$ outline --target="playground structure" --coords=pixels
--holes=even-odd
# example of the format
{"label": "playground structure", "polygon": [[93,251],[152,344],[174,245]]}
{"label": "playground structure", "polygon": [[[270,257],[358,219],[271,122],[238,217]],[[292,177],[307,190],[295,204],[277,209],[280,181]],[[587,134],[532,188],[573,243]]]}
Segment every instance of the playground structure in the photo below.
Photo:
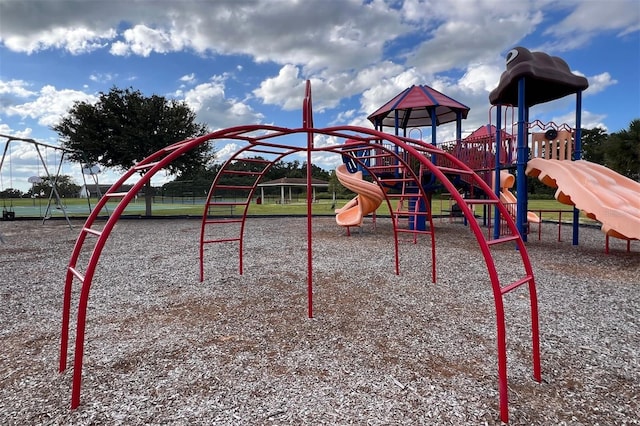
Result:
{"label": "playground structure", "polygon": [[[461,161],[449,153],[421,141],[356,126],[339,126],[327,128],[314,128],[311,104],[311,87],[308,81],[303,106],[302,127],[293,129],[264,125],[247,125],[220,130],[205,136],[172,144],[144,159],[127,171],[104,195],[87,219],[78,236],[67,270],[64,290],[59,370],[63,372],[67,367],[73,284],[78,280],[81,286],[78,301],[77,310],[71,407],[76,408],[80,403],[86,319],[90,290],[102,250],[122,213],[138,191],[157,173],[182,154],[209,140],[228,140],[247,143],[222,166],[209,191],[201,223],[199,251],[200,263],[200,281],[204,280],[205,247],[210,244],[238,244],[238,273],[243,274],[244,232],[248,209],[259,182],[272,165],[290,154],[306,152],[309,165],[314,152],[329,152],[348,157],[350,162],[366,171],[378,187],[395,189],[381,192],[392,216],[395,259],[395,273],[399,275],[399,235],[423,236],[429,240],[428,252],[431,256],[431,281],[436,282],[436,245],[428,195],[421,184],[422,177],[427,175],[451,192],[477,241],[487,268],[488,279],[491,285],[496,313],[499,403],[501,420],[508,421],[508,404],[505,303],[505,295],[523,286],[527,288],[530,301],[533,376],[536,381],[541,381],[537,299],[534,276],[526,248],[511,216],[489,185]],[[509,233],[493,239],[486,238],[472,211],[472,205],[493,206],[509,228]],[[308,316],[313,317],[313,257],[311,167],[307,167],[307,294]],[[484,198],[464,199],[457,192],[452,180],[464,175],[483,194]],[[512,259],[507,270],[500,269],[494,259],[494,249],[506,244],[518,250],[507,250]],[[343,145],[319,147],[314,146],[314,135],[324,135],[357,142]],[[105,223],[95,223],[99,212],[108,200],[119,200]],[[295,135],[306,135],[307,145],[302,147],[280,142]],[[406,225],[410,218],[423,217],[429,228],[423,230]],[[243,191],[247,197],[241,201],[225,201],[229,191]],[[425,212],[408,209],[401,201],[411,197],[414,204],[427,206]],[[118,192],[128,179],[142,172],[142,176],[128,191]],[[235,206],[242,215],[231,217],[219,215],[220,209]],[[234,167],[241,162],[245,167]],[[82,257],[83,265],[77,264]]]}
{"label": "playground structure", "polygon": [[[431,127],[431,145],[438,145],[436,133],[437,125],[456,121],[456,140],[439,144],[468,166],[493,188],[514,218],[519,232],[526,242],[529,223],[539,223],[542,219],[528,209],[526,176],[538,177],[547,185],[557,189],[555,198],[562,203],[574,206],[573,215],[573,245],[579,243],[579,214],[581,209],[590,218],[601,222],[606,238],[612,237],[626,240],[628,249],[630,241],[640,239],[640,211],[637,201],[640,197],[640,185],[603,166],[595,165],[581,160],[581,93],[589,86],[586,78],[572,74],[566,63],[560,58],[518,47],[507,54],[507,69],[502,75],[498,86],[489,96],[496,112],[496,125],[489,124],[481,127],[465,138],[461,138],[461,122],[469,111],[464,105],[427,86],[412,86],[399,94],[368,117],[377,129],[392,127],[396,135],[421,127]],[[529,107],[563,97],[576,94],[576,125],[575,130],[565,124],[543,123],[538,120],[529,123]],[[460,176],[453,180],[460,189],[473,195],[475,187],[467,177]],[[493,238],[499,238],[502,227],[497,210],[493,215]],[[424,191],[430,195],[439,187],[424,177],[420,182]],[[505,117],[511,116],[511,132],[501,126]],[[415,212],[426,211],[425,205],[415,205]],[[425,229],[426,224],[415,221],[416,229]],[[510,191],[516,182],[518,198]],[[484,209],[485,218],[492,215]],[[514,111],[516,107],[518,116],[516,123]]]}
{"label": "playground structure", "polygon": [[347,166],[343,164],[336,169],[336,175],[341,184],[357,194],[357,196],[341,208],[336,210],[336,221],[338,225],[347,227],[354,226],[361,226],[365,216],[376,211],[381,204],[385,197],[381,187],[373,183],[363,180],[362,175],[362,171],[351,173],[347,170]]}
{"label": "playground structure", "polygon": [[[172,144],[144,159],[127,171],[104,195],[85,223],[75,244],[67,270],[64,293],[59,371],[66,371],[68,353],[72,290],[75,280],[81,285],[77,311],[71,408],[77,408],[80,402],[86,319],[90,288],[104,246],[120,216],[139,190],[158,172],[184,153],[207,141],[224,140],[247,143],[223,164],[208,193],[200,228],[199,259],[200,281],[204,280],[205,247],[211,244],[238,244],[238,273],[243,274],[245,226],[249,206],[261,180],[274,163],[291,154],[306,152],[308,166],[314,152],[329,152],[341,155],[345,164],[339,168],[340,178],[358,194],[357,199],[337,213],[345,226],[360,226],[363,217],[385,202],[391,212],[395,257],[395,273],[399,274],[399,235],[410,234],[415,242],[419,236],[428,239],[431,258],[431,281],[436,282],[436,259],[435,230],[431,212],[431,195],[436,188],[447,192],[458,205],[470,231],[476,239],[486,265],[495,305],[500,419],[508,423],[508,402],[505,304],[505,296],[520,287],[527,286],[530,308],[533,378],[540,383],[541,377],[537,299],[535,281],[526,246],[527,209],[525,168],[529,158],[528,131],[528,107],[571,94],[577,94],[576,131],[569,131],[564,140],[558,138],[558,128],[545,129],[543,138],[533,151],[542,155],[573,153],[573,160],[580,158],[580,94],[587,86],[586,79],[571,74],[566,63],[558,58],[542,57],[519,47],[507,55],[507,70],[490,98],[499,110],[495,127],[487,126],[485,134],[463,141],[461,137],[461,121],[469,111],[467,107],[426,86],[412,86],[370,116],[376,129],[355,126],[313,127],[311,87],[308,81],[302,109],[302,127],[293,129],[266,125],[246,125],[220,130],[205,136]],[[313,317],[313,256],[311,167],[307,167],[307,294],[308,316]],[[504,168],[513,168],[514,158],[516,162],[517,204],[515,218],[499,197],[505,184],[490,176],[501,176]],[[517,146],[501,126],[503,106],[519,106]],[[437,148],[436,128],[439,124],[456,121],[456,143],[446,150]],[[494,231],[492,237],[485,235],[472,210],[477,206],[494,211]],[[504,244],[517,248],[501,252],[513,258],[507,271],[501,270],[495,261],[493,249]],[[407,137],[407,129],[431,125],[431,143]],[[95,223],[98,213],[108,200],[118,200],[109,219],[101,226]],[[350,143],[320,147],[314,146],[314,135],[327,135]],[[521,59],[535,59],[548,66],[541,70],[521,65]],[[286,143],[288,137],[306,134],[306,147]],[[142,177],[127,191],[119,190],[127,181],[142,172]],[[470,189],[471,197],[464,197],[457,189],[464,184]],[[230,201],[229,192],[246,194],[245,199]],[[220,215],[221,210],[227,211],[233,206],[240,214],[236,216]],[[470,168],[470,158],[491,162]],[[574,244],[577,244],[577,210],[574,210]],[[384,126],[395,128],[394,134],[382,132]],[[80,258],[87,261],[84,265],[77,264]],[[372,182],[361,179],[366,174]]]}

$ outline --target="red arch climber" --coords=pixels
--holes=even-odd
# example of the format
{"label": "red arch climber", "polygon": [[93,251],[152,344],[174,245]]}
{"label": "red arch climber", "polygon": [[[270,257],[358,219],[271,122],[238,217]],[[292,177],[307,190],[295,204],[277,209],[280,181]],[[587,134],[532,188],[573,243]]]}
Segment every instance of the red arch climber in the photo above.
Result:
{"label": "red arch climber", "polygon": [[[508,419],[506,328],[503,300],[505,294],[526,284],[530,300],[533,372],[535,380],[541,380],[536,286],[533,273],[525,245],[509,213],[487,184],[460,160],[430,144],[357,126],[341,126],[319,129],[313,128],[310,85],[308,81],[303,106],[303,127],[294,129],[263,125],[239,126],[218,131],[201,137],[172,144],[144,159],[127,171],[105,194],[86,221],[76,241],[67,270],[64,292],[59,371],[64,372],[67,366],[72,287],[75,280],[81,282],[77,311],[71,408],[79,407],[85,330],[88,299],[91,285],[104,245],[120,216],[139,190],[158,172],[184,153],[207,141],[224,139],[245,142],[245,146],[225,162],[210,188],[202,218],[199,249],[200,257],[200,279],[204,281],[205,245],[216,243],[239,243],[239,271],[242,275],[244,228],[249,206],[259,181],[274,163],[291,154],[306,151],[309,166],[313,152],[330,152],[349,157],[370,173],[375,182],[383,186],[399,188],[384,195],[392,217],[395,245],[395,272],[399,275],[399,235],[411,233],[415,243],[418,234],[424,234],[430,240],[432,281],[436,281],[435,230],[430,209],[422,212],[405,208],[407,198],[413,198],[416,209],[421,199],[429,207],[429,194],[424,192],[420,179],[427,175],[433,176],[449,192],[460,207],[477,241],[485,261],[493,292],[496,312],[500,418],[506,423]],[[473,204],[496,207],[510,231],[496,240],[486,238],[472,211]],[[525,276],[503,283],[491,249],[506,242],[518,248],[509,252],[521,262]],[[313,315],[312,290],[311,171],[310,165],[307,169],[308,309],[309,317]],[[451,180],[455,176],[463,176],[472,181],[482,194],[482,198],[462,199]],[[314,147],[314,134],[358,141],[347,145]],[[102,228],[95,226],[96,218],[106,202],[115,199],[120,200]],[[305,147],[292,146],[278,141],[280,137],[305,133],[308,141]],[[221,218],[212,214],[218,207],[236,206],[243,211],[237,218]],[[403,221],[424,214],[429,228],[423,231],[403,226]],[[142,172],[140,180],[127,192],[119,192],[119,188],[133,175]],[[247,196],[243,201],[225,201],[224,191],[242,192]],[[217,230],[234,226],[238,233],[232,237],[220,237]],[[83,251],[89,258],[83,269],[77,263]],[[234,184],[227,178],[244,176],[245,184]],[[239,162],[244,162],[245,168],[234,167]],[[93,238],[92,244],[85,244],[87,238]]]}

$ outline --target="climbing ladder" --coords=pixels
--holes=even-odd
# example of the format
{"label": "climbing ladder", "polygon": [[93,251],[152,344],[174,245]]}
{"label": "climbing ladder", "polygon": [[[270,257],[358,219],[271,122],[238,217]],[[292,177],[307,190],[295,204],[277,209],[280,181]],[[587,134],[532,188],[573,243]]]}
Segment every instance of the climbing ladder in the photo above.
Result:
{"label": "climbing ladder", "polygon": [[[78,308],[75,347],[74,368],[71,407],[76,408],[80,402],[80,390],[86,316],[90,287],[95,273],[99,258],[110,233],[126,207],[153,175],[177,158],[202,143],[207,139],[199,139],[182,141],[168,146],[141,161],[132,167],[114,184],[106,191],[86,220],[75,243],[67,269],[64,288],[59,372],[65,371],[67,366],[67,356],[69,337],[70,315],[73,284],[76,279],[81,285]],[[116,200],[118,204],[103,226],[96,224],[96,220],[107,202]],[[130,177],[142,173],[143,177],[126,192],[121,192],[120,189]],[[78,265],[82,253],[87,257],[86,265]]]}
{"label": "climbing ladder", "polygon": [[[423,166],[419,165],[417,175],[408,161],[407,153],[390,145],[375,144],[368,147],[356,144],[352,144],[342,147],[343,157],[349,155],[351,160],[367,170],[372,177],[381,187],[386,189],[385,194],[392,220],[394,230],[396,274],[399,274],[399,253],[398,246],[400,234],[409,234],[411,243],[417,244],[419,234],[429,236],[431,247],[432,283],[436,281],[436,266],[434,230],[430,205],[427,194],[423,191],[419,181]],[[420,230],[417,224],[422,217],[428,225],[427,229]],[[420,211],[419,207],[421,203],[426,206],[425,211]],[[409,209],[409,205],[413,205],[413,209]]]}
{"label": "climbing ladder", "polygon": [[[516,226],[507,209],[484,180],[464,163],[449,153],[419,142],[409,142],[409,145],[418,144],[417,151],[430,154],[432,161],[422,162],[428,168],[450,193],[452,197],[460,206],[470,229],[477,239],[486,264],[492,286],[496,311],[498,354],[498,368],[501,418],[503,422],[508,422],[508,401],[506,353],[506,324],[504,310],[504,297],[509,293],[523,286],[529,287],[532,340],[533,375],[536,381],[541,381],[537,297],[533,271],[523,239],[519,233]],[[497,238],[485,237],[480,225],[474,216],[472,207],[477,205],[491,207],[507,226],[509,231]],[[462,198],[452,183],[456,176],[463,177],[482,193],[487,198]],[[499,271],[495,259],[495,249],[508,244],[509,250],[503,250],[501,254],[517,258],[512,262],[507,262],[510,271]],[[518,264],[522,265],[522,276],[513,279],[511,273]],[[503,276],[510,280],[503,283]],[[426,158],[426,155],[418,158]]]}
{"label": "climbing ladder", "polygon": [[[210,188],[205,204],[205,212],[202,217],[200,239],[200,281],[204,281],[204,246],[210,244],[235,242],[239,243],[239,273],[243,274],[243,244],[244,228],[247,212],[258,184],[274,163],[300,149],[273,144],[257,145],[252,144],[238,151],[224,163]],[[235,208],[240,210],[236,215]],[[271,158],[265,160],[264,156]]]}

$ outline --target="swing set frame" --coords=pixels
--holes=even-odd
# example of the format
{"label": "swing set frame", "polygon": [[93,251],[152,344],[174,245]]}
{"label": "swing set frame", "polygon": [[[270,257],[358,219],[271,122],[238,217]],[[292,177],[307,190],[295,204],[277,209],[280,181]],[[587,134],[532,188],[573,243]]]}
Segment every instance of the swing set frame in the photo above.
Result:
{"label": "swing set frame", "polygon": [[[42,219],[42,224],[50,215],[54,197],[56,204],[61,210],[70,229],[74,229],[61,198],[58,189],[57,184],[65,157],[65,154],[76,152],[62,147],[40,142],[30,138],[24,138],[10,135],[0,134],[0,138],[6,139],[2,155],[0,159],[0,173],[1,173],[8,153],[11,142],[19,142],[32,144],[35,148],[46,175],[51,185],[51,190],[48,197],[47,207],[44,215]],[[60,159],[56,162],[54,170],[56,174],[52,174],[43,155],[41,148],[50,148],[55,151],[61,151]],[[92,210],[90,204],[88,209]],[[0,234],[0,241],[2,241],[2,237]],[[6,210],[6,204],[3,208]]]}

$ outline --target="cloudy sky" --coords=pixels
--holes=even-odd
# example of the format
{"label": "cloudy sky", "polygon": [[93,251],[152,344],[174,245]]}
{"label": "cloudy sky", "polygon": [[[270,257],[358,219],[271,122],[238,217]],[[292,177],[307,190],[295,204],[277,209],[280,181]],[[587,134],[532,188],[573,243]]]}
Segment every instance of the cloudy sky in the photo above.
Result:
{"label": "cloudy sky", "polygon": [[[488,93],[495,88],[505,67],[505,54],[516,45],[562,57],[575,73],[586,76],[590,85],[583,98],[583,128],[604,127],[609,133],[627,128],[631,120],[640,117],[640,2],[636,0],[436,0],[155,0],[0,0],[0,133],[31,138],[57,146],[57,134],[50,130],[76,101],[92,101],[113,87],[138,89],[146,96],[154,94],[185,101],[212,130],[243,124],[267,123],[299,128],[305,79],[312,82],[315,127],[346,124],[371,126],[365,117],[413,83],[430,86],[472,108],[463,128],[467,134],[490,121]],[[11,169],[2,167],[3,188],[12,186],[26,191],[28,177],[38,173],[35,149],[25,144],[11,144]],[[531,120],[573,124],[575,99],[570,97],[530,109]],[[320,157],[318,166],[331,170],[341,158]],[[238,147],[217,144],[218,157],[223,160]],[[66,164],[63,170],[81,183],[79,167]],[[444,128],[438,135],[442,141],[453,138],[453,129]],[[113,181],[114,172],[105,172],[102,182]],[[51,149],[48,161],[56,160]]]}

